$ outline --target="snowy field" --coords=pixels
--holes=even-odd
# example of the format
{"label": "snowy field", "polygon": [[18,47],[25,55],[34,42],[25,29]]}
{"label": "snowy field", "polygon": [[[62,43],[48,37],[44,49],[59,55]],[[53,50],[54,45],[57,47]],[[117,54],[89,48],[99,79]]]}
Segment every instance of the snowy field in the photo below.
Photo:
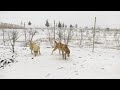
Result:
{"label": "snowy field", "polygon": [[[69,59],[67,56],[67,60],[63,60],[62,57],[62,55],[59,55],[59,53],[57,49],[51,56],[52,49],[50,43],[46,41],[40,41],[41,53],[42,54],[36,57],[35,57],[32,55],[31,55],[29,47],[25,47],[23,46],[24,36],[22,35],[18,40],[15,47],[15,54],[12,54],[12,52],[10,52],[9,46],[5,45],[7,46],[2,45],[2,36],[0,38],[0,44],[1,42],[0,49],[0,61],[5,60],[14,60],[14,62],[10,64],[0,68],[0,79],[120,79],[120,50],[107,48],[95,48],[95,52],[93,53],[91,47],[78,47],[75,42],[71,42],[69,46],[71,53]],[[34,40],[43,40],[43,39],[47,40],[46,37],[46,32],[42,31],[39,31],[39,35],[38,33],[34,38]],[[21,30],[20,33],[21,34],[22,34]],[[6,37],[7,39],[7,34]],[[2,35],[2,31],[1,34]]]}

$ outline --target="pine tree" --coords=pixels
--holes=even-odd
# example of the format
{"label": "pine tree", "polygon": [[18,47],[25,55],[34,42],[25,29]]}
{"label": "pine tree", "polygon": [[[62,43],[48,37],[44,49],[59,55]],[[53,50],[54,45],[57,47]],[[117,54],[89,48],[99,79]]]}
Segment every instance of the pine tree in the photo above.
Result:
{"label": "pine tree", "polygon": [[64,26],[67,28],[67,25]]}
{"label": "pine tree", "polygon": [[70,29],[71,28],[74,26],[70,25]]}
{"label": "pine tree", "polygon": [[29,20],[28,25],[31,25],[31,22]]}
{"label": "pine tree", "polygon": [[63,27],[65,27],[64,22],[62,26]]}
{"label": "pine tree", "polygon": [[58,27],[61,28],[62,26],[60,22],[59,20]]}
{"label": "pine tree", "polygon": [[46,22],[45,26],[48,27],[51,25],[49,23],[47,19]]}

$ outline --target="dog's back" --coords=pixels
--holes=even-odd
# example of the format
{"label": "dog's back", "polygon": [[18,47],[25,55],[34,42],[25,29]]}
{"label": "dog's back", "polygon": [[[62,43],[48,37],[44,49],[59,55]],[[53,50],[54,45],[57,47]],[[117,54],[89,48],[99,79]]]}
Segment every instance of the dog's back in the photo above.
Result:
{"label": "dog's back", "polygon": [[65,45],[60,42],[58,44],[55,40],[55,48],[60,49],[61,50],[63,45]]}
{"label": "dog's back", "polygon": [[33,51],[39,51],[40,49],[39,45],[35,43],[33,45]]}

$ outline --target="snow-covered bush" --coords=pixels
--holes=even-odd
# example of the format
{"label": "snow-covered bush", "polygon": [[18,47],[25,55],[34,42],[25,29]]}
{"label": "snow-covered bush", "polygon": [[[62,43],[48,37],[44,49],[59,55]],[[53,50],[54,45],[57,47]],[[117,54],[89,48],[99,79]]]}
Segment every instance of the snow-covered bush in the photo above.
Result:
{"label": "snow-covered bush", "polygon": [[9,65],[10,65],[10,64],[15,62],[15,56],[13,54],[12,57],[8,58],[3,58],[5,57],[0,58],[0,68],[3,68]]}

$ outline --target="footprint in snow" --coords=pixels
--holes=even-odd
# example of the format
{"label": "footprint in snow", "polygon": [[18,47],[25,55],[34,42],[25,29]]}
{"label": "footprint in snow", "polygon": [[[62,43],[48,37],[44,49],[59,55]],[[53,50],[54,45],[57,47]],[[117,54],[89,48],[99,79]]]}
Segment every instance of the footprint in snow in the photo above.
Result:
{"label": "footprint in snow", "polygon": [[49,73],[44,77],[49,77],[50,75],[50,73]]}
{"label": "footprint in snow", "polygon": [[115,56],[112,56],[112,58],[115,58]]}
{"label": "footprint in snow", "polygon": [[106,68],[101,68],[103,70]]}
{"label": "footprint in snow", "polygon": [[77,72],[75,75],[79,75]]}
{"label": "footprint in snow", "polygon": [[92,56],[90,54],[87,55]]}
{"label": "footprint in snow", "polygon": [[76,65],[74,62],[73,65]]}
{"label": "footprint in snow", "polygon": [[73,72],[77,72],[79,71],[75,71]]}
{"label": "footprint in snow", "polygon": [[83,65],[79,65],[83,68],[85,67]]}
{"label": "footprint in snow", "polygon": [[84,62],[88,60],[83,60],[85,61],[81,61]]}
{"label": "footprint in snow", "polygon": [[59,69],[63,69],[63,67],[59,67],[61,68],[57,68]]}

